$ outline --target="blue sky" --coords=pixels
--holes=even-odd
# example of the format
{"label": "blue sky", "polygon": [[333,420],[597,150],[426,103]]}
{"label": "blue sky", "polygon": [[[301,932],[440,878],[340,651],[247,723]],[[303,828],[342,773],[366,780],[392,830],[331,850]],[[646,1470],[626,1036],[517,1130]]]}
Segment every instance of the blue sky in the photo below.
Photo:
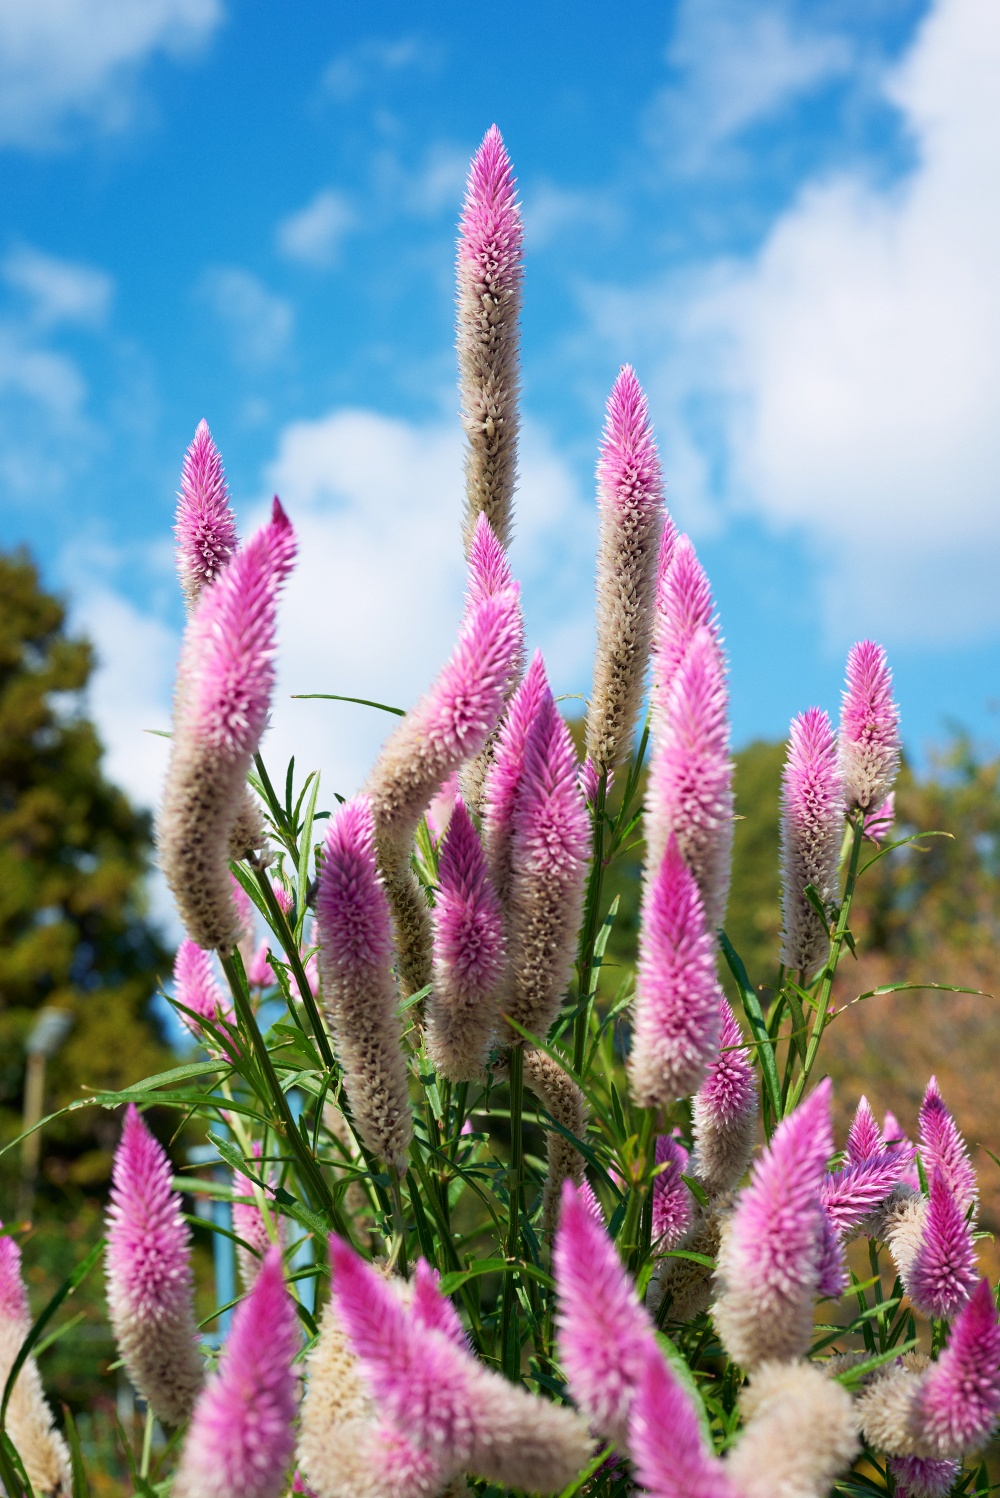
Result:
{"label": "blue sky", "polygon": [[8,0],[0,9],[0,544],[27,542],[97,644],[101,667],[91,696],[117,777],[145,802],[156,799],[164,746],[142,729],[164,725],[182,615],[171,568],[170,526],[181,455],[202,415],[222,448],[244,529],[277,487],[303,537],[303,559],[284,611],[282,673],[270,754],[322,765],[329,786],[349,792],[363,775],[386,724],[364,709],[290,702],[291,691],[327,690],[412,702],[448,651],[459,611],[461,459],[452,348],[454,235],[469,155],[496,120],[518,171],[527,228],[522,484],[516,553],[533,640],[544,647],[559,691],[586,692],[592,639],[593,469],[605,398],[620,362],[633,361],[650,395],[675,515],[693,536],[714,583],[731,657],[734,742],[783,734],[793,713],[816,701],[835,711],[846,647],[871,632],[890,648],[911,751],[920,755],[955,720],[993,744],[998,738],[1000,490],[1000,11],[993,0],[682,0],[678,5],[512,4],[484,15],[464,5],[349,7],[300,0]]}

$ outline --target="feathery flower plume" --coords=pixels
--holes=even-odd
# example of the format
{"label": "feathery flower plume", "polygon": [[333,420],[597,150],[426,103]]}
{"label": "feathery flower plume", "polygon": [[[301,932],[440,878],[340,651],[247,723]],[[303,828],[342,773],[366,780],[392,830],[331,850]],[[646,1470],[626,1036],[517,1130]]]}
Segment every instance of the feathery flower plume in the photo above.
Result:
{"label": "feathery flower plume", "polygon": [[243,885],[234,875],[230,873],[231,890],[238,913],[240,924],[240,942],[241,948],[246,947],[252,950],[252,942],[255,926],[254,909],[253,904]]}
{"label": "feathery flower plume", "polygon": [[628,1436],[630,1410],[650,1349],[656,1350],[652,1323],[638,1300],[635,1289],[602,1222],[595,1219],[581,1191],[568,1182],[563,1185],[560,1219],[553,1254],[558,1299],[557,1322],[560,1356],[572,1396],[596,1432],[606,1438],[624,1445]]}
{"label": "feathery flower plume", "polygon": [[454,652],[427,695],[409,712],[385,744],[366,784],[375,820],[377,854],[394,920],[400,979],[406,993],[416,992],[430,981],[432,940],[429,911],[408,864],[418,820],[443,781],[465,761],[478,754],[499,722],[505,699],[512,683],[522,647],[522,625],[516,588],[510,588],[473,606],[465,616]]}
{"label": "feathery flower plume", "polygon": [[682,1178],[688,1169],[688,1153],[678,1140],[668,1135],[657,1136],[655,1148],[655,1162],[657,1166],[665,1165],[666,1169],[654,1177],[652,1193],[652,1243],[661,1251],[672,1249],[680,1243],[694,1221],[694,1200],[686,1183]]}
{"label": "feathery flower plume", "polygon": [[523,773],[526,741],[544,700],[550,692],[542,654],[537,650],[520,684],[513,695],[500,728],[495,754],[485,784],[484,836],[493,884],[503,906],[509,903],[512,868],[512,842],[514,809]]}
{"label": "feathery flower plume", "polygon": [[653,642],[653,669],[654,681],[652,699],[654,734],[658,733],[675,675],[697,631],[703,627],[709,630],[721,652],[722,646],[710,584],[689,537],[676,531],[668,516],[664,523],[656,596]]}
{"label": "feathery flower plume", "polygon": [[708,1447],[690,1397],[654,1346],[645,1350],[638,1386],[632,1406],[629,1430],[629,1448],[633,1455],[638,1481],[651,1498],[742,1498],[737,1488],[730,1482],[725,1465]]}
{"label": "feathery flower plume", "polygon": [[890,792],[881,806],[868,813],[865,818],[863,829],[865,837],[878,844],[889,834],[895,820],[895,792]]}
{"label": "feathery flower plume", "polygon": [[430,802],[425,813],[428,828],[434,841],[439,843],[446,833],[460,788],[457,773],[452,773],[442,784]]}
{"label": "feathery flower plume", "polygon": [[664,706],[650,767],[645,816],[647,879],[657,871],[670,836],[674,837],[699,886],[709,929],[713,931],[723,923],[729,883],[733,824],[732,765],[730,758],[725,671],[718,644],[710,628],[698,627],[674,678]]}
{"label": "feathery flower plume", "polygon": [[845,787],[847,809],[880,809],[892,788],[898,772],[900,755],[899,712],[892,695],[892,677],[884,649],[871,641],[863,641],[853,646],[849,652],[840,721],[839,746],[840,765]]}
{"label": "feathery flower plume", "polygon": [[919,1113],[918,1121],[920,1153],[926,1175],[931,1178],[935,1170],[939,1170],[955,1198],[963,1214],[977,1201],[978,1191],[976,1178],[964,1140],[940,1093],[935,1077],[931,1077]]}
{"label": "feathery flower plume", "polygon": [[413,1133],[396,989],[392,971],[393,950],[390,914],[386,894],[376,866],[374,820],[369,799],[364,794],[340,806],[330,821],[316,899],[323,1000],[344,1074],[344,1084],[359,1132],[367,1147],[391,1163],[403,1168]]}
{"label": "feathery flower plume", "polygon": [[827,1162],[833,1151],[829,1078],[825,1080],[778,1126],[766,1152],[756,1161],[749,1184],[739,1195],[734,1212],[723,1228],[717,1271],[718,1297],[712,1314],[729,1356],[747,1370],[771,1359],[792,1360],[805,1354],[812,1332],[813,1304],[822,1276],[826,1233],[819,1194]]}
{"label": "feathery flower plume", "polygon": [[954,1460],[938,1460],[910,1456],[890,1458],[887,1464],[895,1479],[896,1493],[905,1498],[947,1498],[959,1473],[960,1463]]}
{"label": "feathery flower plume", "polygon": [[[232,1201],[232,1226],[235,1233],[249,1248],[237,1243],[236,1250],[241,1279],[245,1290],[251,1290],[258,1276],[265,1256],[273,1241],[255,1194],[257,1188],[249,1177],[240,1172],[234,1172],[233,1184],[236,1191],[253,1199],[249,1202]],[[275,1228],[279,1245],[283,1240],[283,1219],[275,1216]],[[262,1152],[261,1145],[256,1142],[252,1146],[254,1158],[260,1158]]]}
{"label": "feathery flower plume", "polygon": [[506,1012],[531,1033],[544,1037],[555,1018],[567,986],[574,961],[591,840],[590,822],[577,781],[577,759],[569,730],[546,685],[525,741],[523,767],[512,816],[508,938],[511,990]]}
{"label": "feathery flower plume", "polygon": [[293,1303],[284,1285],[280,1248],[270,1247],[252,1289],[236,1310],[218,1370],[197,1401],[172,1491],[179,1498],[277,1498],[283,1491],[293,1452],[298,1379],[292,1364],[300,1343]]}
{"label": "feathery flower plume", "polygon": [[714,943],[707,928],[700,894],[694,877],[683,858],[672,834],[656,877],[647,893],[640,942],[632,1043],[628,1066],[633,1098],[640,1107],[664,1107],[698,1089],[718,1049],[721,1019],[720,993],[715,972]]}
{"label": "feathery flower plume", "polygon": [[765,1364],[755,1371],[741,1397],[741,1409],[746,1423],[744,1432],[728,1456],[726,1466],[730,1478],[742,1498],[826,1498],[836,1478],[850,1468],[858,1449],[858,1423],[850,1394],[817,1367],[806,1362]]}
{"label": "feathery flower plume", "polygon": [[462,798],[458,797],[438,854],[439,893],[434,914],[434,981],[426,1007],[426,1048],[435,1068],[454,1081],[472,1081],[482,1073],[498,1021],[498,994],[505,967],[503,923],[499,902],[490,882],[483,847]]}
{"label": "feathery flower plume", "polygon": [[471,544],[478,515],[485,514],[502,546],[508,546],[512,531],[512,504],[516,473],[519,373],[519,316],[521,299],[523,232],[514,176],[499,130],[494,124],[487,133],[471,164],[462,218],[457,260],[458,350],[463,425],[467,433],[466,482],[467,505],[465,526],[467,549]]}
{"label": "feathery flower plume", "polygon": [[920,1190],[919,1174],[916,1168],[916,1147],[909,1139],[893,1113],[887,1109],[883,1122],[883,1135],[888,1146],[899,1150],[903,1159],[903,1171],[901,1179],[915,1190]]}
{"label": "feathery flower plume", "polygon": [[735,1187],[750,1164],[755,1136],[757,1112],[757,1082],[750,1055],[738,1022],[727,1001],[721,998],[719,1005],[721,1020],[718,1056],[712,1063],[692,1102],[694,1145],[692,1170],[710,1196],[722,1195]]}
{"label": "feathery flower plume", "polygon": [[952,1325],[948,1345],[926,1374],[917,1397],[914,1426],[920,1432],[925,1455],[944,1459],[979,1449],[990,1438],[1000,1415],[1000,1327],[988,1280],[982,1278]]}
{"label": "feathery flower plume", "polygon": [[134,1105],[129,1105],[113,1166],[111,1200],[107,1215],[106,1277],[109,1312],[118,1347],[131,1380],[164,1424],[181,1425],[191,1412],[204,1377],[193,1311],[193,1282],[190,1263],[189,1230],[182,1217],[181,1199],[171,1188],[171,1167],[166,1153],[144,1125]]}
{"label": "feathery flower plume", "polygon": [[428,1324],[428,1316],[408,1316],[392,1285],[372,1266],[361,1260],[347,1244],[331,1237],[334,1274],[333,1292],[339,1316],[383,1423],[430,1460],[427,1466],[440,1484],[464,1471],[507,1486],[548,1493],[561,1490],[588,1460],[592,1447],[581,1419],[571,1411],[529,1393],[487,1369],[447,1331]]}
{"label": "feathery flower plume", "polygon": [[270,986],[277,981],[269,959],[269,954],[271,943],[268,938],[263,938],[256,948],[252,958],[246,969],[246,974],[249,987],[262,989]]}
{"label": "feathery flower plume", "polygon": [[[178,946],[173,969],[174,985],[174,996],[177,1002],[212,1024],[217,1024],[220,1019],[232,1021],[234,1007],[216,979],[212,965],[211,954],[185,937]],[[204,1033],[187,1014],[181,1013],[180,1017],[198,1041],[205,1040]]]}
{"label": "feathery flower plume", "polygon": [[[517,586],[506,553],[496,537],[485,515],[481,513],[477,520],[468,562],[468,577],[466,595],[466,609],[471,609],[490,598]],[[468,805],[482,812],[485,781],[494,756],[500,727],[498,723],[491,732],[484,746],[475,757],[464,764],[460,771],[461,789]],[[525,667],[524,619],[520,620],[521,633],[507,692],[508,699],[523,676]]]}
{"label": "feathery flower plume", "polygon": [[586,720],[586,752],[600,776],[628,758],[644,688],[650,644],[663,515],[663,483],[646,398],[631,366],[623,366],[610,393],[598,467],[600,533],[597,569],[597,645],[593,682]]}
{"label": "feathery flower plume", "polygon": [[901,1280],[906,1284],[923,1243],[928,1206],[928,1201],[919,1191],[902,1180],[894,1189],[885,1203],[873,1213],[864,1226],[869,1235],[887,1244]]}
{"label": "feathery flower plume", "polygon": [[843,828],[843,782],[838,764],[836,739],[827,714],[813,707],[793,720],[782,780],[781,857],[783,925],[781,959],[790,970],[811,976],[828,952],[829,939],[824,921],[806,896],[806,887],[812,885],[825,907],[835,896]]}
{"label": "feathery flower plume", "polygon": [[857,1106],[848,1135],[847,1146],[848,1163],[856,1165],[881,1154],[885,1146],[883,1135],[879,1127],[866,1097],[862,1095]]}
{"label": "feathery flower plume", "polygon": [[885,1150],[866,1159],[846,1166],[825,1176],[819,1197],[831,1222],[840,1234],[855,1233],[879,1207],[886,1203],[899,1183],[905,1164],[905,1156],[902,1151]]}
{"label": "feathery flower plume", "polygon": [[278,592],[295,560],[295,537],[289,522],[276,499],[271,522],[256,533],[201,599],[185,633],[175,699],[171,756],[158,826],[160,861],[189,937],[203,947],[228,951],[240,940],[241,922],[233,897],[228,864],[232,826],[246,803],[245,776],[266,724],[274,677],[275,621]]}
{"label": "feathery flower plume", "polygon": [[[70,1457],[63,1437],[55,1430],[52,1414],[45,1398],[35,1358],[29,1355],[18,1374],[6,1412],[6,1431],[20,1456],[37,1498],[68,1498],[72,1489]],[[22,1277],[20,1248],[8,1235],[0,1238],[0,1387],[5,1385],[21,1347],[31,1328],[32,1318]]]}
{"label": "feathery flower plume", "polygon": [[228,487],[221,458],[206,421],[202,420],[184,457],[175,527],[177,543],[177,567],[182,589],[189,608],[193,609],[203,589],[217,579],[238,547],[236,520],[230,505]]}
{"label": "feathery flower plume", "polygon": [[[524,1059],[524,1080],[532,1092],[539,1098],[554,1121],[578,1139],[585,1140],[589,1115],[584,1093],[563,1068],[548,1054],[534,1048],[526,1048]],[[542,1222],[545,1232],[554,1232],[559,1218],[561,1193],[564,1181],[580,1184],[583,1180],[586,1162],[578,1150],[563,1134],[547,1129],[547,1170],[543,1191]]]}
{"label": "feathery flower plume", "polygon": [[906,1290],[914,1307],[926,1317],[951,1318],[965,1304],[977,1283],[975,1249],[969,1224],[941,1169],[936,1167],[930,1182],[929,1199],[923,1227],[922,1242],[906,1281]]}

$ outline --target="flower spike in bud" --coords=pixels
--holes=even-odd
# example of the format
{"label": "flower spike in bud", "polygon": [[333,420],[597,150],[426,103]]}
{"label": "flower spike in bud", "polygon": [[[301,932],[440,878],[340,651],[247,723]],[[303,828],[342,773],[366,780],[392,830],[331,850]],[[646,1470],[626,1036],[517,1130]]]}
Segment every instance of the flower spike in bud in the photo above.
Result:
{"label": "flower spike in bud", "polygon": [[654,733],[658,732],[660,723],[676,673],[697,631],[701,628],[709,629],[721,652],[722,646],[710,585],[689,537],[683,534],[678,535],[669,518],[665,521],[657,588],[653,647],[654,651],[654,683],[652,697]]}
{"label": "flower spike in bud", "polygon": [[861,1096],[850,1129],[847,1142],[847,1153],[849,1164],[856,1165],[882,1153],[885,1147],[883,1136],[866,1097]]}
{"label": "flower spike in bud", "polygon": [[663,515],[663,484],[646,398],[630,365],[623,366],[610,395],[598,469],[600,532],[597,577],[597,651],[586,725],[586,753],[600,774],[609,772],[628,757],[643,693],[649,653]]}
{"label": "flower spike in bud", "polygon": [[175,528],[177,543],[177,566],[181,584],[189,609],[193,608],[204,588],[217,579],[239,546],[235,517],[230,506],[228,488],[221,458],[212,438],[206,421],[201,420],[184,459]]}
{"label": "flower spike in bud", "polygon": [[693,1172],[711,1196],[717,1196],[733,1189],[749,1166],[755,1138],[758,1096],[755,1071],[741,1029],[727,1001],[720,998],[721,1023],[718,1056],[712,1063],[692,1103],[694,1137]]}
{"label": "flower spike in bud", "polygon": [[936,1078],[931,1077],[919,1113],[919,1140],[921,1157],[927,1177],[931,1177],[936,1169],[940,1170],[963,1214],[967,1212],[978,1196],[976,1177],[962,1136],[938,1089]]}
{"label": "flower spike in bud", "polygon": [[849,811],[859,807],[866,811],[880,809],[893,787],[900,761],[899,712],[892,695],[892,678],[884,649],[870,640],[854,645],[848,655],[846,689],[843,694],[839,741],[840,764],[846,791],[846,804]]}
{"label": "flower spike in bud", "polygon": [[[175,998],[180,1005],[214,1025],[221,1019],[231,1022],[233,1014],[232,1003],[223,992],[213,972],[211,954],[188,939],[184,939],[178,947],[173,968]],[[182,1012],[180,1017],[197,1040],[204,1040],[203,1033],[192,1018]]]}
{"label": "flower spike in bud", "polygon": [[977,1450],[989,1439],[1000,1415],[1000,1328],[988,1280],[981,1280],[952,1326],[948,1345],[927,1372],[917,1398],[914,1424],[931,1456],[946,1458]]}
{"label": "flower spike in bud", "polygon": [[975,1249],[969,1225],[940,1168],[935,1168],[930,1184],[930,1195],[923,1227],[921,1244],[912,1267],[906,1277],[906,1290],[915,1308],[929,1318],[951,1318],[965,1304],[977,1283]]}
{"label": "flower spike in bud", "polygon": [[824,906],[835,898],[843,827],[843,784],[838,764],[835,735],[826,713],[813,707],[792,722],[782,785],[781,856],[783,933],[781,959],[790,970],[810,977],[829,950],[828,928],[805,892],[810,885]]}
{"label": "flower spike in bud", "polygon": [[693,1223],[694,1217],[694,1202],[689,1188],[682,1178],[688,1171],[688,1153],[676,1139],[668,1135],[657,1136],[655,1151],[655,1164],[667,1167],[654,1177],[652,1192],[652,1243],[661,1253],[677,1246]]}
{"label": "flower spike in bud", "polygon": [[502,904],[508,904],[512,871],[511,844],[515,803],[524,768],[525,745],[544,699],[550,690],[541,651],[536,651],[525,675],[512,697],[499,732],[495,756],[487,777],[485,795],[484,833],[492,881]]}

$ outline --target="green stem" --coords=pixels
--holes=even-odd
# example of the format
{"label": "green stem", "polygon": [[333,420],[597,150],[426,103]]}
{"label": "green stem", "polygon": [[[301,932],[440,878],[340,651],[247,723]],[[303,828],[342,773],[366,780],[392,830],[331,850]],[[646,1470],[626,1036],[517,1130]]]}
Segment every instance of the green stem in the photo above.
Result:
{"label": "green stem", "polygon": [[303,966],[300,953],[286,916],[274,894],[273,888],[265,870],[255,870],[255,877],[268,909],[274,928],[293,973],[324,1064],[332,1070],[335,1066],[335,1060],[327,1033]]}
{"label": "green stem", "polygon": [[[517,1261],[519,1253],[523,1160],[522,1112],[523,1108],[523,1047],[518,1044],[511,1048],[509,1063],[510,1166],[508,1182],[509,1211],[505,1250],[508,1261]],[[515,1275],[511,1272],[504,1277],[501,1314],[501,1357],[504,1374],[513,1381],[518,1381],[520,1365],[520,1341],[517,1324]]]}
{"label": "green stem", "polygon": [[802,1096],[817,1055],[827,1020],[832,991],[849,924],[851,906],[855,890],[864,832],[864,812],[859,810],[854,813],[853,832],[847,878],[836,927],[832,938],[829,959],[822,976],[817,999],[817,1009],[800,1074],[790,1090],[784,1113],[788,1114],[796,1107]]}
{"label": "green stem", "polygon": [[389,1264],[397,1264],[401,1276],[405,1279],[408,1273],[408,1262],[406,1240],[406,1226],[403,1208],[400,1175],[396,1165],[391,1163],[388,1167],[391,1189],[394,1231]]}
{"label": "green stem", "polygon": [[286,845],[294,860],[298,858],[297,844],[293,831],[289,825],[284,809],[278,799],[260,753],[254,754],[254,765],[265,792],[272,818],[276,827],[286,839]]}
{"label": "green stem", "polygon": [[579,1010],[574,1021],[574,1039],[573,1062],[574,1070],[579,1074],[583,1066],[597,977],[593,969],[594,954],[600,923],[600,909],[605,867],[604,845],[605,831],[605,810],[607,790],[607,771],[598,779],[593,836],[593,857],[587,885],[584,926],[582,931],[578,967]]}
{"label": "green stem", "polygon": [[622,1258],[634,1274],[638,1268],[641,1246],[642,1209],[647,1195],[651,1145],[654,1127],[654,1109],[642,1109],[635,1161],[641,1176],[631,1186],[620,1241]]}
{"label": "green stem", "polygon": [[140,1477],[144,1480],[148,1479],[152,1452],[152,1442],[155,1424],[155,1418],[151,1406],[147,1403],[143,1436],[143,1441],[140,1464]]}

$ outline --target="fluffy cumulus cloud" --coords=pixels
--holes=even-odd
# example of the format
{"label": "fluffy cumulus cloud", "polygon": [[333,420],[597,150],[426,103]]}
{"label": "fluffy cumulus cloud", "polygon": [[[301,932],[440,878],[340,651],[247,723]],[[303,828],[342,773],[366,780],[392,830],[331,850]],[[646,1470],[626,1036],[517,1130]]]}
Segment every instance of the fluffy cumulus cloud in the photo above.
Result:
{"label": "fluffy cumulus cloud", "polygon": [[85,118],[105,128],[120,128],[131,117],[134,101],[134,79],[139,68],[155,53],[182,58],[205,43],[222,19],[222,0],[8,0],[0,6],[0,145],[41,149],[64,144],[67,125]]}
{"label": "fluffy cumulus cloud", "polygon": [[321,190],[302,208],[282,220],[278,227],[276,238],[279,251],[288,259],[317,268],[326,268],[335,262],[343,239],[357,224],[357,215],[347,196],[330,187]]}
{"label": "fluffy cumulus cloud", "polygon": [[233,358],[238,362],[263,367],[278,361],[288,348],[293,333],[294,313],[291,304],[269,290],[259,278],[240,266],[210,267],[202,276],[199,285],[200,295],[213,311],[228,339]]}

